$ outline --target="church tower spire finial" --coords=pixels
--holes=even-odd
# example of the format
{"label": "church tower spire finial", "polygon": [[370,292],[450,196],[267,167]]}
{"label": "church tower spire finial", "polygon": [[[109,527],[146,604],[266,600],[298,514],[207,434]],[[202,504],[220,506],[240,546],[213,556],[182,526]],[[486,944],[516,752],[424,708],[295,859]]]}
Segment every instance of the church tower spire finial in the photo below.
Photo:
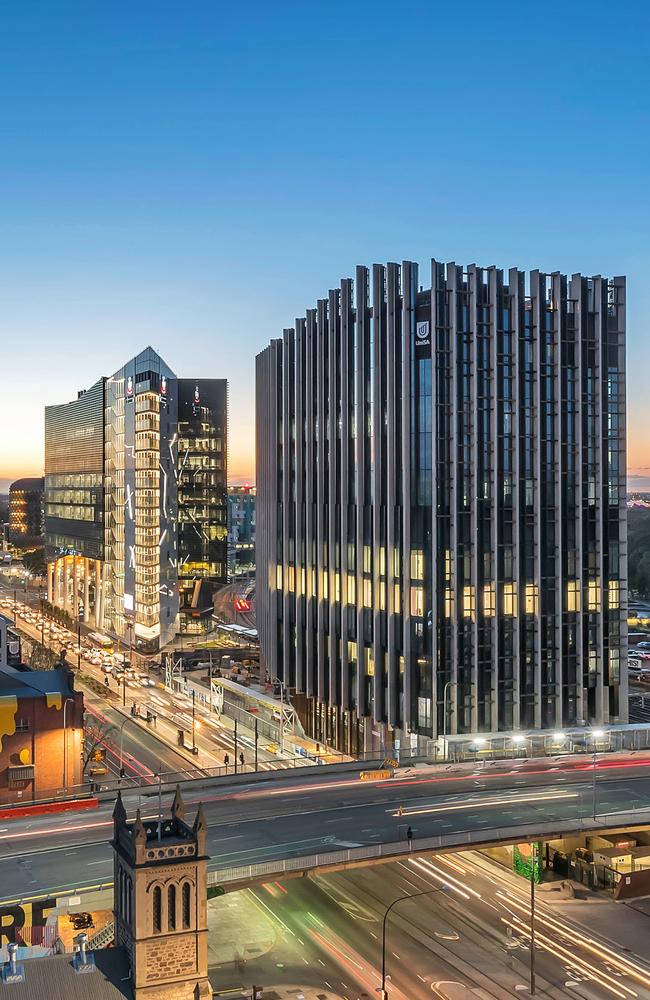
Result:
{"label": "church tower spire finial", "polygon": [[177,784],[174,798],[171,810],[172,818],[183,820],[185,816],[185,806],[183,801],[179,784]]}

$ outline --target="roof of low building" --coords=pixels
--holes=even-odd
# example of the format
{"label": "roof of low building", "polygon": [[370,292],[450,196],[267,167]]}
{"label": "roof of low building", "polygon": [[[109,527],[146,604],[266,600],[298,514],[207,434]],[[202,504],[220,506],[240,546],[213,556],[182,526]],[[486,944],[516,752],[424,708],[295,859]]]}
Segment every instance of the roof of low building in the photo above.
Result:
{"label": "roof of low building", "polygon": [[98,950],[93,952],[95,967],[93,972],[81,973],[76,971],[73,962],[73,956],[69,954],[30,959],[20,962],[24,970],[24,981],[6,984],[0,975],[0,998],[10,1000],[51,1000],[58,997],[67,1000],[133,1000],[128,954],[124,948],[117,947]]}
{"label": "roof of low building", "polygon": [[0,665],[0,696],[15,696],[19,698],[36,698],[46,696],[72,697],[75,693],[70,680],[70,672],[66,668],[58,667],[51,670],[35,671],[21,671],[7,665]]}

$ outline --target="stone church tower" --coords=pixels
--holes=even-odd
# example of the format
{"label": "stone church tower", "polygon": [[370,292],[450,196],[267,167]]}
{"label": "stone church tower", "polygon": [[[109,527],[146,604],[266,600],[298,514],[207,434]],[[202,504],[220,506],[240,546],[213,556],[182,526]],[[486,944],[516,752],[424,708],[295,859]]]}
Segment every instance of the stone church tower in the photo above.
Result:
{"label": "stone church tower", "polygon": [[115,944],[125,947],[130,957],[134,1000],[201,1000],[212,997],[207,971],[207,865],[206,842],[207,830],[201,804],[192,826],[185,822],[185,809],[178,786],[169,819],[142,821],[139,809],[134,822],[128,823],[126,813],[119,791],[113,815]]}

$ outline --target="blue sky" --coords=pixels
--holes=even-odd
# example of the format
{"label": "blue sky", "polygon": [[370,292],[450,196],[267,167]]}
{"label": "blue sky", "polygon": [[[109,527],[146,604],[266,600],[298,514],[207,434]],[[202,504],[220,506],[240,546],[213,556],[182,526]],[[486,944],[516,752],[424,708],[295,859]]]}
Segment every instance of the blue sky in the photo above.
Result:
{"label": "blue sky", "polygon": [[0,322],[3,376],[0,397],[0,480],[42,471],[42,405],[65,400],[151,343],[179,374],[230,378],[232,478],[253,476],[254,355],[359,262],[418,259],[426,270],[431,255],[445,260],[629,276],[629,462],[631,474],[650,477],[650,438],[646,435],[649,291],[650,16],[639,2],[554,4],[321,3],[121,2],[32,2],[0,5]]}

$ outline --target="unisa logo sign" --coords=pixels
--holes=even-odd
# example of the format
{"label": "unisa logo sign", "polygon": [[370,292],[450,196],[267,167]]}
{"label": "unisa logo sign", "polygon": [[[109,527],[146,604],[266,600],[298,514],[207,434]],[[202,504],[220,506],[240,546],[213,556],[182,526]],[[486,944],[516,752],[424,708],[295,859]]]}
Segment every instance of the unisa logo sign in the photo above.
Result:
{"label": "unisa logo sign", "polygon": [[[430,325],[429,321],[421,321],[416,323],[416,337],[415,341],[416,353],[418,353],[420,349],[430,347]],[[423,354],[428,354],[428,352],[423,352]]]}

